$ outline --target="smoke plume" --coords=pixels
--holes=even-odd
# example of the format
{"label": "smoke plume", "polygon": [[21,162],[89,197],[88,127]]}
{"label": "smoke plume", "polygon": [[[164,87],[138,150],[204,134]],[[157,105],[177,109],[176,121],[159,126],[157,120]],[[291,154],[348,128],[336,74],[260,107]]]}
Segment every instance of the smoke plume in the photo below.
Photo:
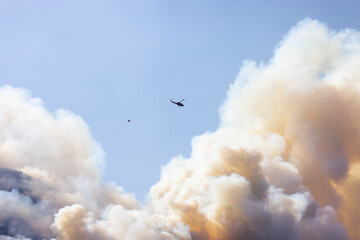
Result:
{"label": "smoke plume", "polygon": [[221,122],[218,130],[194,137],[192,141],[192,155],[187,158],[181,156],[173,158],[162,170],[161,178],[150,190],[149,201],[144,205],[138,203],[133,194],[124,193],[120,187],[100,182],[103,152],[92,138],[87,126],[78,116],[64,110],[59,110],[53,114],[45,109],[41,100],[31,97],[28,91],[7,86],[0,89],[0,235],[0,240],[31,239],[86,240],[151,239],[186,240],[224,239],[261,240],[284,239],[295,240],[318,239],[334,240],[359,239],[360,230],[357,226],[360,197],[360,149],[360,51],[360,33],[349,29],[335,31],[315,20],[306,19],[290,30],[274,50],[274,56],[266,63],[244,62],[236,79],[228,91],[227,96],[220,110]]}

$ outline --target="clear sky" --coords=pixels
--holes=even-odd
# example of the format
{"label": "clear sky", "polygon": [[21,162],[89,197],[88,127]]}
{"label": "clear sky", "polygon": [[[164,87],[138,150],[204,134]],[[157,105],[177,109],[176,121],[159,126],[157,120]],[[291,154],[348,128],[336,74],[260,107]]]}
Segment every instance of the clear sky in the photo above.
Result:
{"label": "clear sky", "polygon": [[[234,81],[243,60],[268,61],[281,38],[293,26],[306,17],[312,18],[327,23],[332,29],[354,28],[360,30],[359,4],[355,1],[311,0],[299,1],[292,0],[282,1],[196,1],[134,0],[130,1],[114,0],[66,0],[56,1],[0,0],[0,84],[29,89],[33,96],[41,98],[50,112],[62,107],[80,115],[89,126],[94,138],[99,142],[106,154],[103,181],[114,181],[128,192],[134,192],[139,200],[143,200],[150,187],[159,180],[161,166],[177,155],[189,156],[191,152],[191,137],[217,129],[219,123],[218,110],[224,100],[228,87]],[[185,99],[185,108],[174,108],[128,122],[129,118],[170,106],[169,98],[176,100]]]}

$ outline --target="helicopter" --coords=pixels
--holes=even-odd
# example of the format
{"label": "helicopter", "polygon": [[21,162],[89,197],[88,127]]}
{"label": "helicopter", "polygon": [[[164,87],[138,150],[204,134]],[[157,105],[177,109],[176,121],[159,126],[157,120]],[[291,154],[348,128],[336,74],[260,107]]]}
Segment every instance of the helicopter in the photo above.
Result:
{"label": "helicopter", "polygon": [[[168,109],[173,108],[171,107],[164,107],[166,108],[161,108],[150,112],[144,113],[140,115],[134,117],[127,120],[127,122],[131,122],[134,118],[135,119],[147,116],[151,114],[154,114],[158,112],[167,110]],[[184,107],[184,104],[182,102],[186,99],[182,99],[182,100],[177,102],[172,100],[171,98],[170,100],[171,102],[179,106],[180,107]]]}
{"label": "helicopter", "polygon": [[181,102],[184,101],[185,99],[180,100],[182,101],[176,102],[172,101],[172,99],[170,99],[171,102],[181,107],[184,107],[184,104]]}

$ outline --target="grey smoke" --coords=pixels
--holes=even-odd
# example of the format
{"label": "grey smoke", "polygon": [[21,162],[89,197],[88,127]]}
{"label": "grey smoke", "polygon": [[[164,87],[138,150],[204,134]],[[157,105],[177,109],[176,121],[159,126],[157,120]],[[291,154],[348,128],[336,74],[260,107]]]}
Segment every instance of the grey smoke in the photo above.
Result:
{"label": "grey smoke", "polygon": [[41,184],[36,182],[37,181],[19,171],[1,168],[0,171],[0,208],[1,212],[0,219],[0,235],[14,237],[15,239],[24,236],[28,237],[34,240],[39,240],[51,237],[53,235],[46,226],[50,224],[52,220],[52,215],[56,213],[56,208],[47,203],[42,202],[41,196],[33,190],[38,189]]}

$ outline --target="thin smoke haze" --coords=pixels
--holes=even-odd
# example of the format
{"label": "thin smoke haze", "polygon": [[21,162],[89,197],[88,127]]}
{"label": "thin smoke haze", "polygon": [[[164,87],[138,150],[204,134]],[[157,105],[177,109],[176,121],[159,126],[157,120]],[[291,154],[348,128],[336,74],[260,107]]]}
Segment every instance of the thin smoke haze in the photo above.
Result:
{"label": "thin smoke haze", "polygon": [[305,240],[310,239],[343,240],[360,238],[358,207],[360,200],[360,150],[360,32],[348,29],[337,31],[331,30],[327,25],[311,19],[305,19],[292,28],[276,47],[272,58],[267,63],[244,62],[236,79],[228,91],[227,97],[220,109],[221,120],[218,130],[193,137],[191,157],[174,157],[162,170],[160,180],[151,187],[148,201],[145,206],[138,202],[133,194],[124,192],[121,187],[100,181],[104,155],[97,142],[93,139],[85,122],[78,116],[65,110],[48,113],[40,99],[32,97],[27,90],[5,86],[0,89],[0,240],[54,239],[63,240],[106,240],[131,239],[151,240],[160,239],[199,240],[214,239],[270,240],[274,239]]}

